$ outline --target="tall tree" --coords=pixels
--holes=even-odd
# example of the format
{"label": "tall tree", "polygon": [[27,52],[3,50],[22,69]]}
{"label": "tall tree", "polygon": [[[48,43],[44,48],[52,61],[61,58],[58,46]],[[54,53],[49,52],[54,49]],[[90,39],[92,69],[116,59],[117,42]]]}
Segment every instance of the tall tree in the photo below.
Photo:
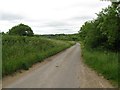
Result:
{"label": "tall tree", "polygon": [[94,20],[87,22],[82,26],[79,32],[79,33],[81,37],[84,41],[84,43],[85,45],[93,48],[101,46],[100,47],[108,48],[106,49],[116,50],[120,49],[120,44],[119,46],[120,40],[120,25],[119,21],[120,22],[119,12],[119,8],[120,7],[116,6],[116,4],[111,4],[113,5],[106,7],[108,8],[102,9],[102,11],[97,14],[98,17]]}
{"label": "tall tree", "polygon": [[20,24],[18,25],[13,27],[9,30],[8,34],[10,35],[14,35],[27,36],[32,36],[34,34],[32,30],[28,25]]}

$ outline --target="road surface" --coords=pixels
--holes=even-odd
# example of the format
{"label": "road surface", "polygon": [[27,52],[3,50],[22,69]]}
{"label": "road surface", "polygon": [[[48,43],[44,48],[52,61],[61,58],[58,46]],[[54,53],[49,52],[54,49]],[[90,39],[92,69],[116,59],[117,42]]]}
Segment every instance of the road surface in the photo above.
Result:
{"label": "road surface", "polygon": [[23,73],[16,73],[15,75],[11,76],[9,76],[3,79],[3,88],[112,88],[112,85],[106,80],[101,76],[98,76],[94,71],[89,68],[82,62],[81,53],[80,45],[78,42],[77,44],[66,50],[45,60],[44,62],[40,63],[39,63],[35,65],[27,71],[23,71]]}

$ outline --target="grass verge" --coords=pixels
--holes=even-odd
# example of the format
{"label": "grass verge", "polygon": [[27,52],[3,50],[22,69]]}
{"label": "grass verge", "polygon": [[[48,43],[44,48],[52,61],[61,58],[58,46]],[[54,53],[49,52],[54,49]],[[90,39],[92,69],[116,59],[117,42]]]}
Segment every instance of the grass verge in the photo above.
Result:
{"label": "grass verge", "polygon": [[8,36],[3,36],[2,39],[2,73],[3,77],[6,75],[8,75],[13,73],[17,71],[18,70],[24,69],[26,70],[30,68],[28,67],[30,67],[35,63],[43,61],[44,59],[53,55],[67,48],[68,48],[74,44],[74,42],[61,41],[57,40],[53,40],[44,38],[34,37],[28,37],[14,36],[10,36],[6,35]]}
{"label": "grass verge", "polygon": [[118,53],[108,51],[98,50],[94,50],[86,49],[85,47],[83,48],[82,49],[82,55],[84,59],[84,61],[87,65],[95,70],[100,74],[101,74],[115,86],[118,87]]}

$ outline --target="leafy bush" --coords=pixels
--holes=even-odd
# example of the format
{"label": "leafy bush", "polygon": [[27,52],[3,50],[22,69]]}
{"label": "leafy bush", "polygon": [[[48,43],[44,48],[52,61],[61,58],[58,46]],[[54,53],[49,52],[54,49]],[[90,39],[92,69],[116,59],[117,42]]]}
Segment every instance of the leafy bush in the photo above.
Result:
{"label": "leafy bush", "polygon": [[94,48],[101,47],[105,49],[113,50],[115,51],[120,50],[120,25],[119,20],[120,20],[118,8],[113,5],[109,6],[109,7],[104,9],[98,14],[96,15],[98,16],[95,20],[89,21],[86,22],[81,28],[79,32],[80,36],[82,39],[86,47]]}

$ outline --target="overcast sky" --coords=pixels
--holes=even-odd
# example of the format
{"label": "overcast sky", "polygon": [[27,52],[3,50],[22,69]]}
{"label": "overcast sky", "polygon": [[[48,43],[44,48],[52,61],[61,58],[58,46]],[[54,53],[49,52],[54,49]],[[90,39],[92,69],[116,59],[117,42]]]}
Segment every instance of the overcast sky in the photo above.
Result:
{"label": "overcast sky", "polygon": [[91,20],[94,18],[96,18],[96,14],[94,13],[97,13],[103,9],[101,8],[104,8],[111,4],[109,1],[91,0],[0,0],[0,30],[6,32],[12,27],[15,25],[22,23],[30,26],[35,34],[53,34],[58,33],[56,34],[63,33],[68,34],[77,33],[82,24],[84,24],[85,21]]}

